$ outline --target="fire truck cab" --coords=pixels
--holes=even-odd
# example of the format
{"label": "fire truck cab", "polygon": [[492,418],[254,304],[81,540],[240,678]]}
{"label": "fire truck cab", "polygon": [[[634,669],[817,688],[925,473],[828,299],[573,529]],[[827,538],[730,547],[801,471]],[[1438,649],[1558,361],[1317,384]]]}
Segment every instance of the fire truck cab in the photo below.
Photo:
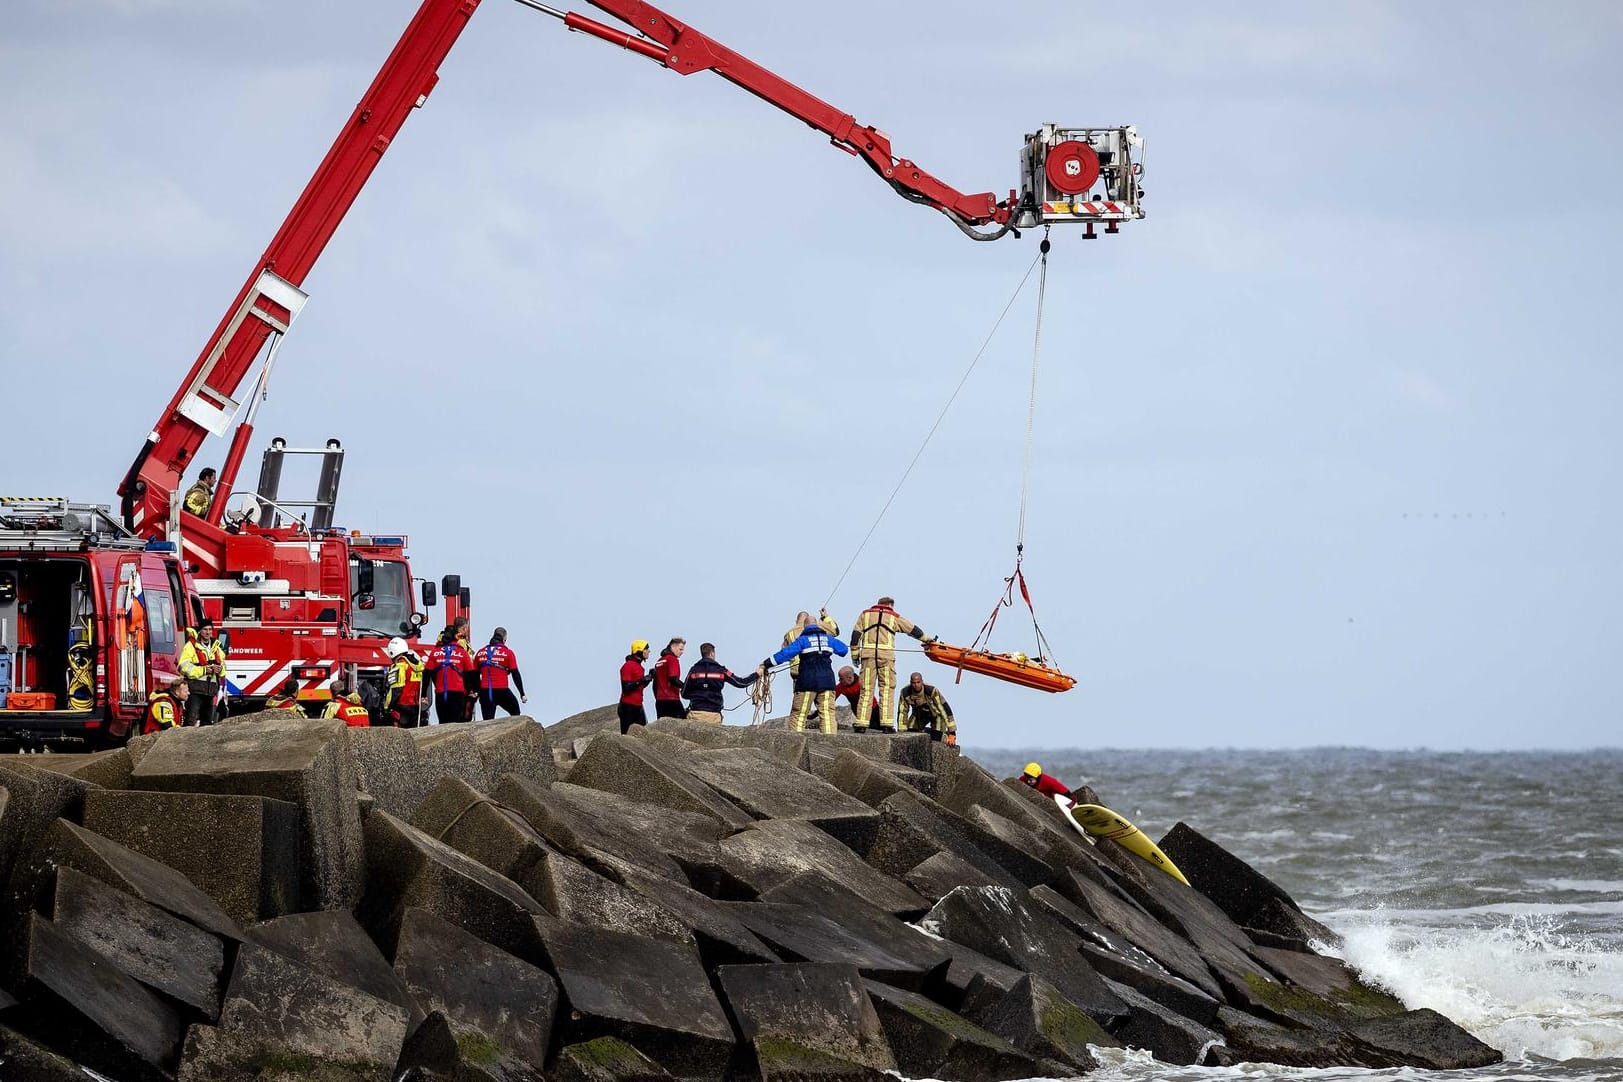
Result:
{"label": "fire truck cab", "polygon": [[53,498],[0,497],[0,748],[100,745],[120,741],[140,728],[150,691],[179,676],[179,654],[185,643],[185,628],[200,616],[203,606],[172,544],[141,539],[124,528],[108,507]]}

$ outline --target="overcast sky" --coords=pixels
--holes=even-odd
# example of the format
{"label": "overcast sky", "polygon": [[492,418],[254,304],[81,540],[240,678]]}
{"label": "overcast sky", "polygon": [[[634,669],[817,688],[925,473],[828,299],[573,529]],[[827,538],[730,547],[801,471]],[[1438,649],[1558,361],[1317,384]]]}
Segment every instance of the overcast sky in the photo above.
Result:
{"label": "overcast sky", "polygon": [[[1025,565],[1047,636],[1078,689],[1053,697],[919,663],[951,698],[967,745],[1578,747],[1618,743],[1623,705],[1618,323],[1623,9],[1614,3],[1156,4],[1121,12],[1030,3],[771,4],[696,0],[672,13],[893,136],[896,151],[967,192],[1015,187],[1019,138],[1040,124],[1136,124],[1146,140],[1146,220],[1093,244],[1054,234]],[[803,126],[709,74],[684,79],[502,0],[483,0],[426,107],[411,118],[306,285],[313,298],[282,351],[245,483],[270,435],[307,447],[337,434],[348,448],[340,522],[410,536],[417,575],[460,571],[474,592],[478,641],[498,622],[510,628],[537,716],[547,721],[614,699],[616,670],[631,638],[716,640],[723,661],[743,670],[773,648],[796,610],[821,604],[1035,253],[1037,237],[974,245]],[[0,33],[0,363],[7,378],[4,489],[108,501],[146,433],[414,10],[409,0],[13,0]],[[831,607],[843,624],[883,592],[932,634],[968,642],[986,617],[1013,562],[1034,306],[1027,289]],[[1006,612],[995,646],[1030,649],[1030,622]]]}

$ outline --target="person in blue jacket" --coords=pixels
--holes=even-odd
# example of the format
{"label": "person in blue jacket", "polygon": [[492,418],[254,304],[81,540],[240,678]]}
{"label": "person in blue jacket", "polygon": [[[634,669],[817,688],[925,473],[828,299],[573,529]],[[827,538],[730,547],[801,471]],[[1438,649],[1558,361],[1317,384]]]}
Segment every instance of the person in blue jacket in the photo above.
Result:
{"label": "person in blue jacket", "polygon": [[815,620],[807,624],[798,638],[763,662],[763,668],[767,669],[799,657],[799,667],[794,679],[794,697],[789,719],[791,731],[803,732],[814,703],[818,709],[821,733],[832,736],[836,730],[834,713],[837,682],[832,662],[835,656],[845,657],[850,653],[847,645],[836,637],[824,631]]}

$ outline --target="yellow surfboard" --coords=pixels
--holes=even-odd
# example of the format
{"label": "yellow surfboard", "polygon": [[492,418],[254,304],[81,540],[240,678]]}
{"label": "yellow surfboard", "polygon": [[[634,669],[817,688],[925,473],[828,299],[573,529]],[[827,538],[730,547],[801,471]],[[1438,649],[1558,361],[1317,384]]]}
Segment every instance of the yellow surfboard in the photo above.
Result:
{"label": "yellow surfboard", "polygon": [[1080,833],[1113,840],[1150,864],[1188,886],[1188,881],[1177,867],[1137,826],[1109,808],[1100,805],[1075,803],[1056,793],[1054,799]]}

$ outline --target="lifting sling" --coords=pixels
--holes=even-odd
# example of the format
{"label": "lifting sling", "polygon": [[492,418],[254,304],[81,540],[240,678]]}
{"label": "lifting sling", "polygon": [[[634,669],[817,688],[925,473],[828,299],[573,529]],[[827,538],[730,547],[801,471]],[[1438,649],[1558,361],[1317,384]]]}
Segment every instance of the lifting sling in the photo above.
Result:
{"label": "lifting sling", "polygon": [[[925,654],[932,660],[957,669],[955,682],[959,682],[965,670],[1031,688],[1052,692],[1063,692],[1075,686],[1076,680],[1051,664],[1051,650],[1036,618],[1029,590],[1022,569],[1027,508],[1029,499],[1036,391],[1046,284],[1047,259],[1051,244],[1045,235],[1041,248],[1036,320],[1017,536],[1015,568],[1005,580],[1005,589],[974,641],[967,648],[935,643],[925,644]],[[990,651],[990,636],[1002,608],[1013,606],[1016,584],[1031,616],[1036,640],[1036,656],[1019,653],[994,653]]]}

